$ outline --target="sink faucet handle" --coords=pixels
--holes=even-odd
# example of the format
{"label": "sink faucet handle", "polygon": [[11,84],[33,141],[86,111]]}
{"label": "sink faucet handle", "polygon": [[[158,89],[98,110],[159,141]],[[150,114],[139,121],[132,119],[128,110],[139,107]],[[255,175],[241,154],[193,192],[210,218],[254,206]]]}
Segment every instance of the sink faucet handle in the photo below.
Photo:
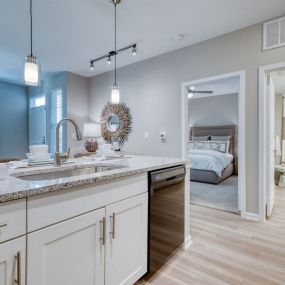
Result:
{"label": "sink faucet handle", "polygon": [[69,147],[67,152],[66,153],[62,153],[60,156],[61,159],[68,159],[70,156],[70,152],[71,148]]}

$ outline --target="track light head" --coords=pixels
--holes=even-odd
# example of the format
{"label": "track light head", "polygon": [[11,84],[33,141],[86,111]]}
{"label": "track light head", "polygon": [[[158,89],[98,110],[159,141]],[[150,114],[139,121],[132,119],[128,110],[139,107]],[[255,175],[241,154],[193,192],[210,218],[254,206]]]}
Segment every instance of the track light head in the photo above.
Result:
{"label": "track light head", "polygon": [[135,55],[137,54],[137,49],[135,44],[132,48],[132,54]]}
{"label": "track light head", "polygon": [[107,63],[110,64],[111,64],[111,56],[108,56]]}
{"label": "track light head", "polygon": [[90,70],[94,70],[94,63],[92,62],[90,62]]}
{"label": "track light head", "polygon": [[113,5],[117,5],[121,3],[121,0],[110,0],[110,1]]}

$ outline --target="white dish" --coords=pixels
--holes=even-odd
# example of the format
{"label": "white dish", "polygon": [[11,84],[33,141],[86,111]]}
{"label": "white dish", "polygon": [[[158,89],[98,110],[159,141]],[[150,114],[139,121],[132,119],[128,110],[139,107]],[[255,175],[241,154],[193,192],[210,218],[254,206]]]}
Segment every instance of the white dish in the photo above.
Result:
{"label": "white dish", "polygon": [[35,155],[36,154],[44,153],[48,153],[48,145],[31,145],[33,146],[29,146],[30,152]]}
{"label": "white dish", "polygon": [[49,161],[51,157],[51,154],[49,153],[40,153],[34,154],[30,153],[26,153],[27,158],[31,161],[37,161],[35,162],[42,161]]}

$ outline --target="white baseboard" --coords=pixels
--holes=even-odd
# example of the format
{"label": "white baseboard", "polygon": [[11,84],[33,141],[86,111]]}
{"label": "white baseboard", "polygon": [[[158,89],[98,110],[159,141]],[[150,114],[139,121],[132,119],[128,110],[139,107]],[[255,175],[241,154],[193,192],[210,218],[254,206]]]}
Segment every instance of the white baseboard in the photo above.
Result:
{"label": "white baseboard", "polygon": [[193,243],[193,242],[190,235],[188,235],[185,239],[184,243],[182,248],[184,249],[182,250],[188,250],[191,246]]}
{"label": "white baseboard", "polygon": [[246,212],[244,218],[249,220],[256,221],[260,221],[260,217],[259,214],[252,213],[248,212]]}

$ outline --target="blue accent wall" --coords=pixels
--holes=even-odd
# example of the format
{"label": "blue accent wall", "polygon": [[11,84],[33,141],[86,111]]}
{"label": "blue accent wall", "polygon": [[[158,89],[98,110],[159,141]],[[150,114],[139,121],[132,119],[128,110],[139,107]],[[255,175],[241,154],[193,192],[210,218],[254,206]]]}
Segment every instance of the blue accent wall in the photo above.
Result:
{"label": "blue accent wall", "polygon": [[0,81],[0,158],[18,157],[23,158],[25,157],[25,153],[28,152],[28,91],[26,87],[14,84],[3,82]]}

